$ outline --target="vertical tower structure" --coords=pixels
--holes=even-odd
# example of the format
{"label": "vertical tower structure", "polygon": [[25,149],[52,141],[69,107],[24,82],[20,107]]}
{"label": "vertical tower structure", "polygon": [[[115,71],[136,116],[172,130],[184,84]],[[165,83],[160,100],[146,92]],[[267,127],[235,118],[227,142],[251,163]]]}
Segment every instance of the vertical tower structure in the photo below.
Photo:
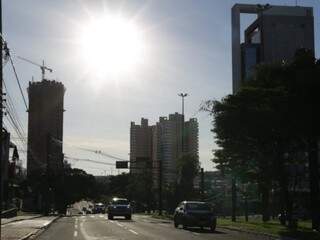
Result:
{"label": "vertical tower structure", "polygon": [[150,168],[152,163],[151,161],[152,157],[152,126],[148,126],[148,119],[142,118],[141,121],[141,125],[136,125],[135,122],[131,122],[130,131],[130,173],[136,174],[139,173],[143,173],[146,168]]}
{"label": "vertical tower structure", "polygon": [[49,172],[56,173],[63,169],[63,147],[62,143],[63,139],[63,124],[64,102],[65,87],[61,82],[45,80],[45,79],[40,82],[29,82],[28,95],[29,95],[28,134],[27,170],[28,177],[38,174],[43,174]]}

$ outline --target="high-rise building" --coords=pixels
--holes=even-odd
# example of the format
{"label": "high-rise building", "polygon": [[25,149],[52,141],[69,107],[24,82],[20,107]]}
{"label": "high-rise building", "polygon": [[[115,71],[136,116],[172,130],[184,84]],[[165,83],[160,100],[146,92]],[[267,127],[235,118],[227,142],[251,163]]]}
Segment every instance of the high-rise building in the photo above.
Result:
{"label": "high-rise building", "polygon": [[148,119],[141,118],[141,125],[136,125],[135,122],[131,122],[130,133],[130,172],[134,174],[143,172],[146,167],[151,167],[152,153],[152,126],[148,126]]}
{"label": "high-rise building", "polygon": [[64,102],[64,98],[65,88],[63,84],[59,82],[46,80],[42,80],[41,82],[30,82],[28,90],[29,99],[28,122],[28,141],[27,164],[27,171],[28,177],[38,174],[43,174],[49,171],[55,173],[63,168],[63,150],[62,146],[63,136],[63,124]]}
{"label": "high-rise building", "polygon": [[[245,78],[249,77],[253,70],[253,67],[260,63],[272,63],[277,62],[290,61],[298,49],[305,48],[314,51],[314,27],[313,8],[309,7],[291,6],[284,6],[241,4],[235,4],[232,9],[232,50],[233,84],[233,93],[237,92]],[[241,38],[240,33],[240,13],[253,14],[257,14],[257,19],[245,30],[244,43],[240,42]]]}
{"label": "high-rise building", "polygon": [[184,115],[177,113],[168,115],[170,117],[160,117],[158,122],[154,126],[149,126],[147,119],[142,118],[141,125],[137,125],[133,122],[131,122],[130,135],[130,173],[135,174],[143,174],[145,169],[152,169],[153,183],[154,187],[158,188],[160,161],[162,166],[162,181],[163,185],[173,184],[177,182],[178,178],[177,160],[185,154],[189,154],[194,156],[196,161],[199,161],[198,144],[198,121],[194,118],[184,123]]}
{"label": "high-rise building", "polygon": [[159,178],[159,163],[161,160],[162,166],[162,181],[163,185],[167,185],[176,183],[179,176],[178,174],[177,163],[178,159],[185,154],[192,154],[197,162],[199,160],[198,151],[198,124],[196,119],[191,119],[187,122],[184,122],[184,116],[180,114],[176,113],[169,115],[169,118],[165,117],[160,117],[159,122],[154,126],[153,137],[153,167],[154,171],[153,178],[154,185],[157,189]]}
{"label": "high-rise building", "polygon": [[184,129],[185,134],[184,143],[185,149],[185,153],[189,154],[195,157],[198,162],[199,160],[199,134],[198,123],[196,118],[191,118],[189,121],[185,122]]}

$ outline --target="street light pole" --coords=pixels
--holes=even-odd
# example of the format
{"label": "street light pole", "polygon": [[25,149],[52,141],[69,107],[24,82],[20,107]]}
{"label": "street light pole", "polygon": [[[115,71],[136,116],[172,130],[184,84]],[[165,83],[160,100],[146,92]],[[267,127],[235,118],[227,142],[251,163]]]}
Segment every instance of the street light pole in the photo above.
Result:
{"label": "street light pole", "polygon": [[[4,159],[3,158],[3,148],[2,150],[3,142],[3,85],[2,87],[3,79],[3,51],[2,53],[3,47],[2,27],[2,0],[0,0],[0,62],[0,111],[0,221],[1,223],[2,208],[3,187],[2,182],[2,168]],[[0,240],[1,238],[1,224],[0,225]]]}
{"label": "street light pole", "polygon": [[180,96],[182,99],[182,114],[184,117],[184,98],[188,96],[188,94],[186,93],[181,93],[177,95]]}
{"label": "street light pole", "polygon": [[181,150],[182,148],[182,152],[183,154],[185,149],[184,144],[184,138],[185,134],[184,129],[184,120],[185,122],[184,118],[185,120],[184,115],[184,100],[186,96],[187,98],[188,94],[186,93],[181,93],[177,95],[180,96],[182,99],[182,131],[181,138],[182,136],[181,143],[182,147]]}

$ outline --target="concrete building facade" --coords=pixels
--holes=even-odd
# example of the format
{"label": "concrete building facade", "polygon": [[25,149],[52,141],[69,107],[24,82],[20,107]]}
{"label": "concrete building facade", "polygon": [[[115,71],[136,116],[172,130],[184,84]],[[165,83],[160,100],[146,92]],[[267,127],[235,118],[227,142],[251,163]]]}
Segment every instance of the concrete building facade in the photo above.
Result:
{"label": "concrete building facade", "polygon": [[154,173],[153,176],[154,187],[157,188],[159,179],[159,163],[161,160],[162,166],[162,181],[163,185],[175,184],[177,181],[179,176],[177,166],[177,160],[185,154],[193,154],[198,162],[199,160],[199,155],[198,151],[199,147],[198,138],[198,123],[196,119],[191,119],[184,123],[184,116],[180,114],[176,113],[169,115],[169,118],[165,117],[160,117],[158,122],[154,128],[153,135],[153,159],[152,157]]}
{"label": "concrete building facade", "polygon": [[28,140],[27,163],[27,173],[28,177],[32,176],[35,174],[43,174],[49,171],[56,172],[63,168],[63,148],[62,144],[63,138],[63,126],[64,100],[65,88],[63,84],[59,82],[46,80],[42,80],[41,82],[30,82],[28,90],[29,101],[28,118]]}
{"label": "concrete building facade", "polygon": [[141,125],[136,125],[135,122],[131,122],[130,131],[130,173],[136,174],[137,173],[142,173],[147,167],[151,167],[152,151],[152,129],[153,127],[148,125],[148,119],[142,118],[141,121]]}
{"label": "concrete building facade", "polygon": [[[314,51],[314,25],[313,8],[309,7],[291,6],[283,6],[240,4],[235,4],[232,9],[232,56],[233,78],[233,93],[237,92],[245,78],[250,76],[254,66],[260,63],[270,63],[288,61],[292,59],[296,51],[301,48],[305,48]],[[245,31],[244,43],[240,42],[241,38],[240,31],[240,17],[241,13],[252,14],[256,14],[257,18]]]}
{"label": "concrete building facade", "polygon": [[135,174],[143,173],[147,169],[152,169],[153,182],[154,188],[158,188],[160,161],[162,166],[162,181],[163,185],[168,185],[176,183],[178,178],[177,165],[177,160],[184,154],[191,154],[195,156],[195,160],[199,161],[198,123],[197,120],[193,118],[186,122],[184,122],[184,115],[177,113],[168,115],[170,117],[160,117],[158,122],[154,126],[149,126],[147,119],[142,118],[141,125],[137,125],[133,122],[131,122],[130,135],[130,173]]}

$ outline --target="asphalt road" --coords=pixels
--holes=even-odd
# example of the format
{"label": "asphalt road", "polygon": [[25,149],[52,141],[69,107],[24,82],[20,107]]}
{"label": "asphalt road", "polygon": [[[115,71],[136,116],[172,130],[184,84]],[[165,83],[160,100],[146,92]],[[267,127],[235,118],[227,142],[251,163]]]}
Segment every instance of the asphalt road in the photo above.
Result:
{"label": "asphalt road", "polygon": [[181,228],[176,229],[170,221],[156,219],[143,215],[134,215],[132,220],[125,220],[120,218],[116,218],[113,220],[108,220],[106,214],[99,214],[95,215],[91,215],[63,217],[54,223],[36,239],[43,240],[68,240],[72,239],[81,240],[118,240],[122,239],[135,240],[145,240],[149,239],[156,240],[183,240],[194,239],[237,240],[264,240],[269,238],[249,234],[241,233],[235,231],[231,231],[219,228],[213,233],[208,230],[203,230],[195,228],[185,230]]}

